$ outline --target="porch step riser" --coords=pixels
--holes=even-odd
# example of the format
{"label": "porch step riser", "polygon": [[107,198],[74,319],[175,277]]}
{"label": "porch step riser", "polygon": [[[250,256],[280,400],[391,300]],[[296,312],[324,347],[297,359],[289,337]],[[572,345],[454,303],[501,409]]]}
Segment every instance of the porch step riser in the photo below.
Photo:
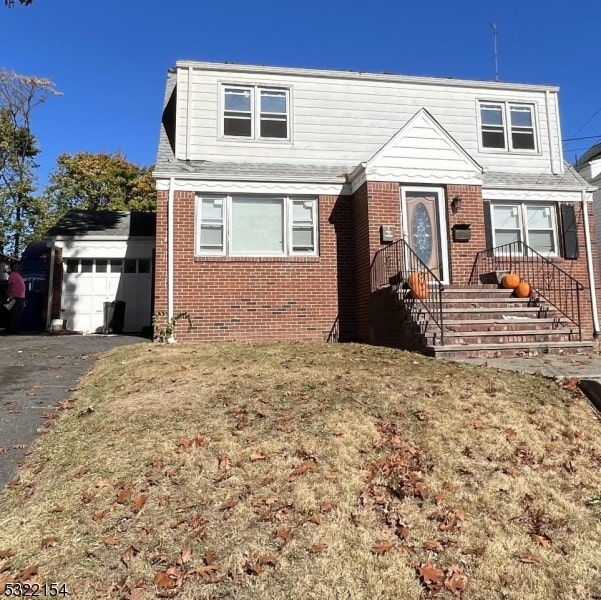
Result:
{"label": "porch step riser", "polygon": [[[541,332],[538,334],[521,334],[518,332],[514,332],[510,335],[499,333],[483,333],[479,336],[462,337],[458,335],[451,336],[445,335],[445,344],[462,345],[489,344],[493,343],[500,344],[527,343],[566,342],[579,340],[577,334],[557,334],[550,332]],[[432,344],[432,338],[438,339],[438,335],[426,333],[425,336],[429,346]]]}
{"label": "porch step riser", "polygon": [[569,328],[565,322],[559,324],[559,326],[554,326],[545,320],[538,324],[535,319],[530,321],[495,323],[483,326],[478,324],[472,325],[467,324],[457,325],[444,324],[443,328],[446,333],[455,334],[464,333],[472,333],[479,332],[484,334],[489,333],[518,332],[528,330],[544,331],[546,332],[561,329]]}
{"label": "porch step riser", "polygon": [[504,358],[527,357],[550,355],[570,355],[591,353],[593,345],[581,345],[577,347],[569,347],[561,348],[530,346],[526,345],[518,349],[487,349],[481,346],[474,345],[461,349],[455,349],[451,350],[446,347],[429,347],[427,350],[428,355],[440,358]]}

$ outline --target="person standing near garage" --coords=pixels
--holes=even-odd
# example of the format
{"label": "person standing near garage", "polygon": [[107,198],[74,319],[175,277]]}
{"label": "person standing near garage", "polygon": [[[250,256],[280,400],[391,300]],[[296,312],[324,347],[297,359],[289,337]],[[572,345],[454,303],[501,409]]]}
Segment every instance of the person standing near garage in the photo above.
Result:
{"label": "person standing near garage", "polygon": [[25,299],[26,289],[25,282],[21,274],[21,266],[20,262],[15,262],[11,267],[11,272],[8,279],[9,295],[15,302],[9,314],[8,334],[14,334],[18,333],[18,329],[22,315],[25,303]]}

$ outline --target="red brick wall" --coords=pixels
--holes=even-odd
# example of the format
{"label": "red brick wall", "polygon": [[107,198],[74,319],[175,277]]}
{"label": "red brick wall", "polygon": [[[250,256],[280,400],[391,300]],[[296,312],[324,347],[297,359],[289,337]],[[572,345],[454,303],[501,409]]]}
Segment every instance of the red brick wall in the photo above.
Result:
{"label": "red brick wall", "polygon": [[[174,312],[187,311],[191,316],[193,329],[187,330],[187,324],[177,326],[178,339],[215,340],[307,340],[325,339],[336,322],[339,311],[339,299],[355,297],[350,267],[352,258],[350,201],[349,197],[323,196],[319,197],[319,257],[250,258],[228,257],[194,257],[194,234],[195,194],[191,192],[176,192],[174,202]],[[155,290],[155,311],[167,310],[167,194],[159,193],[157,205],[157,228]],[[341,330],[354,329],[353,312],[346,303],[341,318]]]}
{"label": "red brick wall", "polygon": [[357,190],[353,196],[355,243],[355,266],[357,290],[357,337],[359,341],[368,342],[373,341],[373,332],[371,328],[370,311],[371,286],[370,277],[370,269],[375,253],[386,245],[381,243],[380,230],[381,225],[393,225],[396,239],[400,238],[400,192],[398,183],[380,182],[368,182]]}
{"label": "red brick wall", "polygon": [[[448,228],[448,244],[450,257],[451,283],[468,283],[476,254],[486,248],[482,191],[480,186],[458,185],[447,185],[446,190],[446,212]],[[468,241],[453,241],[453,226],[457,224],[465,224],[470,223],[471,239]],[[452,212],[451,205],[453,198],[461,197],[461,206],[456,213]]]}

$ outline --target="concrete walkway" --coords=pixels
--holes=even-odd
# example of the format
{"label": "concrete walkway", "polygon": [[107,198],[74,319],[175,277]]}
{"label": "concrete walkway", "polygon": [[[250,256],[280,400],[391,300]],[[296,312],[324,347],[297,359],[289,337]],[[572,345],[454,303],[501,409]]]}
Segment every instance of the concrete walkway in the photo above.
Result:
{"label": "concrete walkway", "polygon": [[537,374],[552,378],[581,379],[601,379],[601,354],[595,352],[590,354],[578,354],[562,356],[549,354],[532,357],[481,359],[457,359],[458,361],[484,365],[493,368]]}
{"label": "concrete walkway", "polygon": [[513,358],[479,359],[457,359],[458,361],[484,365],[488,367],[535,374],[560,380],[569,380],[576,379],[581,390],[601,415],[601,355],[598,351],[589,354],[559,355],[545,355],[529,357]]}

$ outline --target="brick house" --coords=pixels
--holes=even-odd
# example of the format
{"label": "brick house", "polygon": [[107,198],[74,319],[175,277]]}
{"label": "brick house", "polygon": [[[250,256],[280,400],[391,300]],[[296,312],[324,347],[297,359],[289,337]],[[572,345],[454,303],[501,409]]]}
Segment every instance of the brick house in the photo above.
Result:
{"label": "brick house", "polygon": [[[158,190],[154,307],[170,316],[187,310],[193,327],[177,329],[181,340],[321,340],[360,341],[422,350],[440,356],[588,349],[599,330],[596,295],[597,247],[591,208],[593,188],[562,159],[557,87],[506,83],[181,61],[168,72],[155,176]],[[528,297],[516,298],[512,290],[499,289],[496,277],[515,270],[529,285]]]}

